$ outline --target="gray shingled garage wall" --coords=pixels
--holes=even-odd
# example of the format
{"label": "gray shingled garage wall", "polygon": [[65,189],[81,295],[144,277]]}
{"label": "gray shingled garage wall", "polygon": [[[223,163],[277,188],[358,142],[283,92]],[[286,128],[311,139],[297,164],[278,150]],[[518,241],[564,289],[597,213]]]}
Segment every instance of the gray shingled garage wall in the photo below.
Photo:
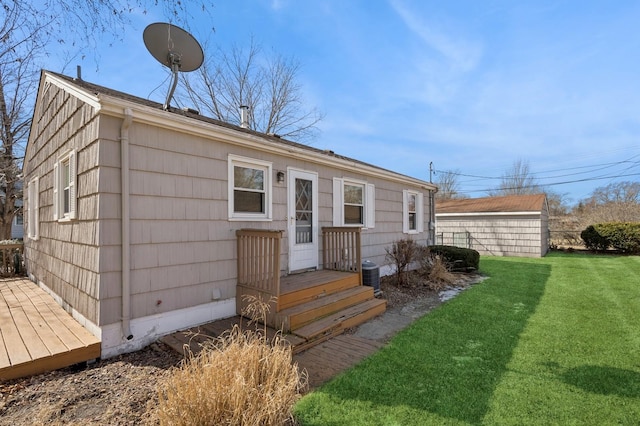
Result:
{"label": "gray shingled garage wall", "polygon": [[465,240],[464,233],[468,233],[469,248],[476,250],[482,255],[529,257],[542,257],[548,252],[548,212],[546,198],[541,194],[532,196],[520,196],[494,197],[479,199],[452,200],[436,203],[436,238],[446,245],[465,246],[460,242]]}

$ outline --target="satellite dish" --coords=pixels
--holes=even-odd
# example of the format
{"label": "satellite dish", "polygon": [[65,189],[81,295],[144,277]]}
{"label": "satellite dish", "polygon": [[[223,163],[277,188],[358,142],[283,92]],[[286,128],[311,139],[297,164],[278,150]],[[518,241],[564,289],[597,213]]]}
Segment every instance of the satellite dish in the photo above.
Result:
{"label": "satellite dish", "polygon": [[168,110],[170,101],[176,88],[179,72],[190,72],[198,69],[202,65],[204,58],[203,50],[198,42],[193,36],[183,29],[168,23],[154,23],[147,26],[143,33],[143,39],[146,47],[153,57],[161,63],[171,69],[173,77],[173,81],[165,102],[163,106],[163,110]]}

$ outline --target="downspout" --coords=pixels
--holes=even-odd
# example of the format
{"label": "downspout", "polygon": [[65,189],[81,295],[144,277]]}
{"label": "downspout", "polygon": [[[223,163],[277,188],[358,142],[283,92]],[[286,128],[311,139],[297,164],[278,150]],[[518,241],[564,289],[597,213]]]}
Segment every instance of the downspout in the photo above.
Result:
{"label": "downspout", "polygon": [[129,168],[129,128],[133,119],[133,111],[129,108],[124,109],[124,119],[121,128],[121,182],[122,186],[121,191],[121,221],[122,227],[121,231],[122,249],[122,289],[121,293],[122,307],[122,329],[123,335],[126,340],[131,340],[133,337],[130,326],[130,302],[131,296],[130,273],[130,217],[129,200],[130,192],[129,179],[130,175]]}
{"label": "downspout", "polygon": [[430,189],[429,192],[429,245],[436,245],[435,230],[436,226],[435,225],[435,194],[437,190]]}

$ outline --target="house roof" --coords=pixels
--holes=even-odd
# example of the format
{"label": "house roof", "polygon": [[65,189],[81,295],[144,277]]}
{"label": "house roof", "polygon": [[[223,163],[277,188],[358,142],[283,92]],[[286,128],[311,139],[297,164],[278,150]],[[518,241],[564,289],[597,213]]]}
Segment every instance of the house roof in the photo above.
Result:
{"label": "house roof", "polygon": [[446,214],[493,213],[540,212],[546,208],[546,198],[545,194],[533,194],[531,195],[515,195],[492,197],[461,199],[445,200],[436,202],[436,214]]}
{"label": "house roof", "polygon": [[82,90],[91,96],[99,103],[107,98],[123,101],[156,110],[163,116],[165,120],[180,117],[196,120],[201,123],[226,129],[245,135],[250,138],[258,138],[267,143],[263,147],[277,146],[291,153],[305,152],[316,158],[321,158],[333,165],[341,165],[346,169],[358,169],[379,174],[383,176],[411,182],[430,190],[435,190],[436,186],[423,180],[389,170],[352,158],[340,155],[329,149],[321,149],[284,139],[276,135],[261,133],[202,115],[196,112],[170,107],[170,111],[164,111],[161,103],[142,98],[72,77],[50,71],[43,70],[43,76],[52,76]]}

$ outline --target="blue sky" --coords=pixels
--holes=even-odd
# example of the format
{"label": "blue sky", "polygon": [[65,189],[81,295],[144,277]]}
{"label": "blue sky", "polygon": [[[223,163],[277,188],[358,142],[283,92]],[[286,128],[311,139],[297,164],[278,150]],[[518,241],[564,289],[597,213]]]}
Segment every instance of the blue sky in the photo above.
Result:
{"label": "blue sky", "polygon": [[[437,170],[459,170],[461,192],[472,197],[484,196],[499,184],[499,178],[518,160],[526,160],[539,183],[567,196],[574,203],[588,196],[597,187],[621,180],[640,181],[640,1],[509,1],[335,0],[223,0],[214,2],[211,16],[190,27],[196,37],[221,46],[248,45],[251,36],[266,49],[296,58],[302,66],[299,76],[306,102],[325,113],[319,136],[312,145],[429,181],[429,162]],[[166,70],[145,50],[141,32],[149,23],[167,20],[152,12],[133,16],[134,27],[126,31],[123,42],[106,43],[99,57],[73,61],[64,71],[75,76],[75,64],[82,64],[84,80],[163,102],[168,86]],[[47,68],[62,72],[61,64],[52,56]]]}

